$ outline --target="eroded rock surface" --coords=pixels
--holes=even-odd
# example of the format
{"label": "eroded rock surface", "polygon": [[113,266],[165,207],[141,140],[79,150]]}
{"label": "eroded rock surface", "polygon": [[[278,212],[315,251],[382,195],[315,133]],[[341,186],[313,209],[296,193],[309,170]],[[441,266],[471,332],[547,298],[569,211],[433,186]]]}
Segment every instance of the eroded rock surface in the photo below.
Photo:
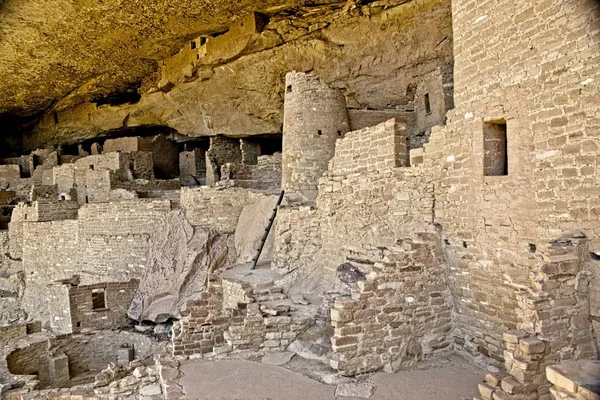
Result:
{"label": "eroded rock surface", "polygon": [[299,10],[293,15],[273,16],[259,36],[276,36],[278,40],[260,40],[227,60],[218,59],[208,64],[190,64],[180,79],[174,79],[162,91],[157,90],[158,76],[148,77],[141,99],[137,103],[114,106],[74,101],[60,103],[70,105],[59,109],[55,116],[51,111],[36,126],[33,134],[25,138],[25,146],[34,148],[44,144],[71,142],[94,137],[118,129],[143,125],[164,125],[175,129],[181,134],[193,137],[218,134],[238,136],[281,132],[284,75],[291,70],[313,71],[331,85],[343,89],[350,107],[380,109],[401,107],[412,100],[415,84],[426,74],[437,68],[452,65],[452,34],[450,2],[446,0],[429,0],[422,2],[378,1],[363,7],[358,6],[313,8]]}
{"label": "eroded rock surface", "polygon": [[165,321],[171,317],[179,317],[179,310],[181,305],[200,296],[205,286],[208,275],[226,264],[228,250],[226,236],[218,234],[212,230],[198,227],[192,227],[182,211],[174,211],[167,215],[163,224],[151,240],[151,245],[148,268],[141,281],[139,288],[128,312],[129,317],[136,320],[148,320],[159,323]]}

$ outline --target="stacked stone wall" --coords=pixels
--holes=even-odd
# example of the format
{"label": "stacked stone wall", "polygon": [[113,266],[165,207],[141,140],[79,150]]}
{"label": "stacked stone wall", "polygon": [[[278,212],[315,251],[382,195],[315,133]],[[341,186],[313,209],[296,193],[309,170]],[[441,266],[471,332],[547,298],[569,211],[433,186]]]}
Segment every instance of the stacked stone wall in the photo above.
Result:
{"label": "stacked stone wall", "polygon": [[332,160],[328,171],[330,175],[347,175],[355,173],[361,173],[387,170],[398,167],[407,167],[409,162],[406,134],[406,122],[392,119],[378,125],[360,130],[347,133],[344,138],[339,139],[335,147],[335,155]]}
{"label": "stacked stone wall", "polygon": [[[455,73],[455,109],[447,114],[447,127],[433,129],[429,143],[424,145],[422,171],[437,180],[435,202],[435,221],[441,225],[452,268],[448,277],[455,302],[455,341],[473,355],[484,354],[502,363],[503,333],[524,323],[518,292],[530,290],[536,292],[534,275],[537,252],[547,243],[575,230],[584,232],[591,240],[592,250],[596,245],[598,217],[594,211],[598,200],[592,193],[598,172],[594,159],[595,145],[593,123],[598,105],[598,68],[594,58],[600,46],[593,38],[599,4],[586,0],[574,8],[566,3],[518,3],[503,1],[490,4],[459,0],[453,2]],[[484,176],[484,130],[490,124],[505,125],[507,140],[507,176]]]}
{"label": "stacked stone wall", "polygon": [[26,281],[25,290],[21,301],[22,305],[32,320],[39,320],[62,332],[68,332],[71,326],[68,299],[68,288],[55,281],[71,278],[78,268],[79,233],[77,220],[66,220],[62,221],[42,222],[23,222],[22,258]]}
{"label": "stacked stone wall", "polygon": [[145,268],[151,235],[167,213],[171,210],[171,202],[167,200],[153,200],[138,199],[134,200],[99,204],[89,204],[82,207],[79,212],[78,226],[80,239],[79,249],[80,271],[82,284],[91,284],[99,281],[110,282],[122,282],[141,277]]}
{"label": "stacked stone wall", "polygon": [[215,136],[210,138],[210,146],[206,154],[206,185],[213,186],[221,179],[221,166],[227,163],[242,163],[242,156],[240,144],[240,140],[221,136]]}
{"label": "stacked stone wall", "polygon": [[452,301],[445,279],[446,271],[440,237],[432,233],[419,234],[414,240],[407,239],[398,245],[364,251],[357,255],[374,265],[366,279],[358,282],[358,289],[352,292],[352,298],[337,299],[331,312],[331,320],[334,327],[334,334],[332,338],[333,352],[331,366],[347,376],[375,371],[384,368],[389,372],[396,371],[441,351],[452,349],[450,333],[452,329],[451,313]]}
{"label": "stacked stone wall", "polygon": [[296,278],[300,275],[308,276],[312,270],[319,269],[321,266],[320,254],[321,250],[321,226],[318,211],[311,207],[281,207],[277,213],[274,229],[275,239],[272,265],[277,268],[289,273],[296,270]]}
{"label": "stacked stone wall", "polygon": [[185,309],[182,313],[183,317],[173,325],[173,356],[183,355],[202,354],[213,352],[216,347],[223,346],[225,342],[223,334],[229,327],[231,312],[223,310],[223,290],[219,281],[211,280],[203,294],[202,299],[185,303]]}
{"label": "stacked stone wall", "polygon": [[192,189],[188,188],[182,188],[181,193],[181,206],[184,210],[188,219],[193,226],[201,226],[214,229],[220,232],[230,233],[235,231],[239,217],[244,207],[268,195],[239,189],[221,190],[205,187]]}
{"label": "stacked stone wall", "polygon": [[59,193],[68,193],[71,189],[75,187],[75,163],[70,163],[68,164],[64,164],[57,166],[52,169],[53,173],[53,185],[56,185]]}
{"label": "stacked stone wall", "polygon": [[[129,322],[127,315],[127,311],[132,301],[139,284],[139,280],[133,279],[128,282],[110,283],[99,283],[85,286],[83,285],[70,287],[69,291],[70,311],[72,326],[72,332],[76,333],[84,329],[98,330],[113,329],[128,326]],[[100,289],[104,290],[105,302],[105,309],[94,309],[92,301],[92,291],[96,289]]]}
{"label": "stacked stone wall", "polygon": [[282,157],[280,152],[272,155],[259,156],[254,165],[250,165],[237,163],[228,163],[222,166],[221,171],[221,179],[230,182],[236,187],[248,188],[260,190],[273,190],[281,187],[281,163]]}
{"label": "stacked stone wall", "polygon": [[[410,237],[416,232],[426,232],[435,230],[433,225],[434,191],[433,183],[426,177],[411,169],[403,168],[396,168],[383,171],[334,177],[324,176],[319,183],[319,195],[317,203],[321,216],[324,278],[323,283],[329,286],[335,282],[336,269],[341,263],[361,259],[355,254],[362,252],[364,248],[395,245],[399,239]],[[364,268],[370,268],[367,263]]]}
{"label": "stacked stone wall", "polygon": [[183,185],[193,186],[206,179],[206,161],[205,157],[206,151],[202,149],[195,149],[191,151],[186,151],[179,153],[179,162],[180,180]]}

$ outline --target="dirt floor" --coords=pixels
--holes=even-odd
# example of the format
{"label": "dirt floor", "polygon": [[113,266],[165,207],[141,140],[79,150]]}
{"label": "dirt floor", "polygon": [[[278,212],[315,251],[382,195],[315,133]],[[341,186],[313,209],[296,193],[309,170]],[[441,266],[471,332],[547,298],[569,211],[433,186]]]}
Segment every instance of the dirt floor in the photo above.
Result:
{"label": "dirt floor", "polygon": [[[372,400],[456,400],[471,399],[477,395],[477,386],[483,379],[486,372],[477,368],[460,357],[452,355],[446,358],[422,364],[416,369],[391,374],[379,373],[354,379],[338,377],[334,374],[320,374],[321,382],[311,378],[310,364],[300,368],[298,362],[291,361],[281,366],[273,365],[258,361],[244,360],[225,360],[208,362],[204,360],[188,361],[180,367],[184,376],[179,382],[183,387],[187,397],[191,399],[248,400],[312,400],[347,400],[368,398]],[[323,376],[330,384],[323,383]]]}

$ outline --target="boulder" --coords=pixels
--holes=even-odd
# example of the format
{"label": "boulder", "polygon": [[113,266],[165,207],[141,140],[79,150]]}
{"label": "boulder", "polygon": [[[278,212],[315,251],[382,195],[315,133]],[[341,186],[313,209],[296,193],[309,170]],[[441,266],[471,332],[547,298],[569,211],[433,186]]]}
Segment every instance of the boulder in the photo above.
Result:
{"label": "boulder", "polygon": [[[255,256],[269,219],[277,202],[277,196],[268,196],[261,199],[244,207],[240,215],[234,236],[235,240],[235,246],[237,257],[237,263],[240,264],[251,262]],[[266,262],[271,260],[273,252],[274,238],[273,227],[268,236],[264,247],[260,257],[259,262]]]}
{"label": "boulder", "polygon": [[148,267],[144,275],[141,279],[139,287],[128,311],[128,316],[136,321],[148,320],[157,323],[162,323],[172,317],[181,318],[179,311],[183,304],[191,300],[198,299],[204,290],[209,274],[226,265],[228,252],[227,237],[212,230],[200,227],[193,228],[182,211],[178,210],[168,214],[164,221],[162,226],[157,229],[151,240]]}

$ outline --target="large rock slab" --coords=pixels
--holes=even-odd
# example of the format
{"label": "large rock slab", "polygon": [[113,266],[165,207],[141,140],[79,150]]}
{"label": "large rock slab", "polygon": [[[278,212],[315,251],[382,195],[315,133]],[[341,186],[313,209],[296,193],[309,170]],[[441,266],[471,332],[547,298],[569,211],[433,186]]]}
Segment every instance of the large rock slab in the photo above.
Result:
{"label": "large rock slab", "polygon": [[171,317],[180,318],[179,310],[185,302],[199,298],[206,285],[207,278],[210,273],[227,264],[228,248],[226,235],[221,235],[212,230],[191,225],[182,211],[173,211],[167,215],[162,226],[158,228],[152,238],[147,271],[142,278],[137,292],[128,311],[128,316],[135,320],[148,320],[158,323],[164,322]]}
{"label": "large rock slab", "polygon": [[[242,264],[252,261],[255,256],[261,240],[273,211],[276,206],[277,200],[277,196],[268,196],[244,207],[240,215],[234,236],[235,240],[235,246],[237,257],[237,263]],[[271,229],[258,262],[266,262],[271,260],[273,252],[274,238],[273,229]]]}

